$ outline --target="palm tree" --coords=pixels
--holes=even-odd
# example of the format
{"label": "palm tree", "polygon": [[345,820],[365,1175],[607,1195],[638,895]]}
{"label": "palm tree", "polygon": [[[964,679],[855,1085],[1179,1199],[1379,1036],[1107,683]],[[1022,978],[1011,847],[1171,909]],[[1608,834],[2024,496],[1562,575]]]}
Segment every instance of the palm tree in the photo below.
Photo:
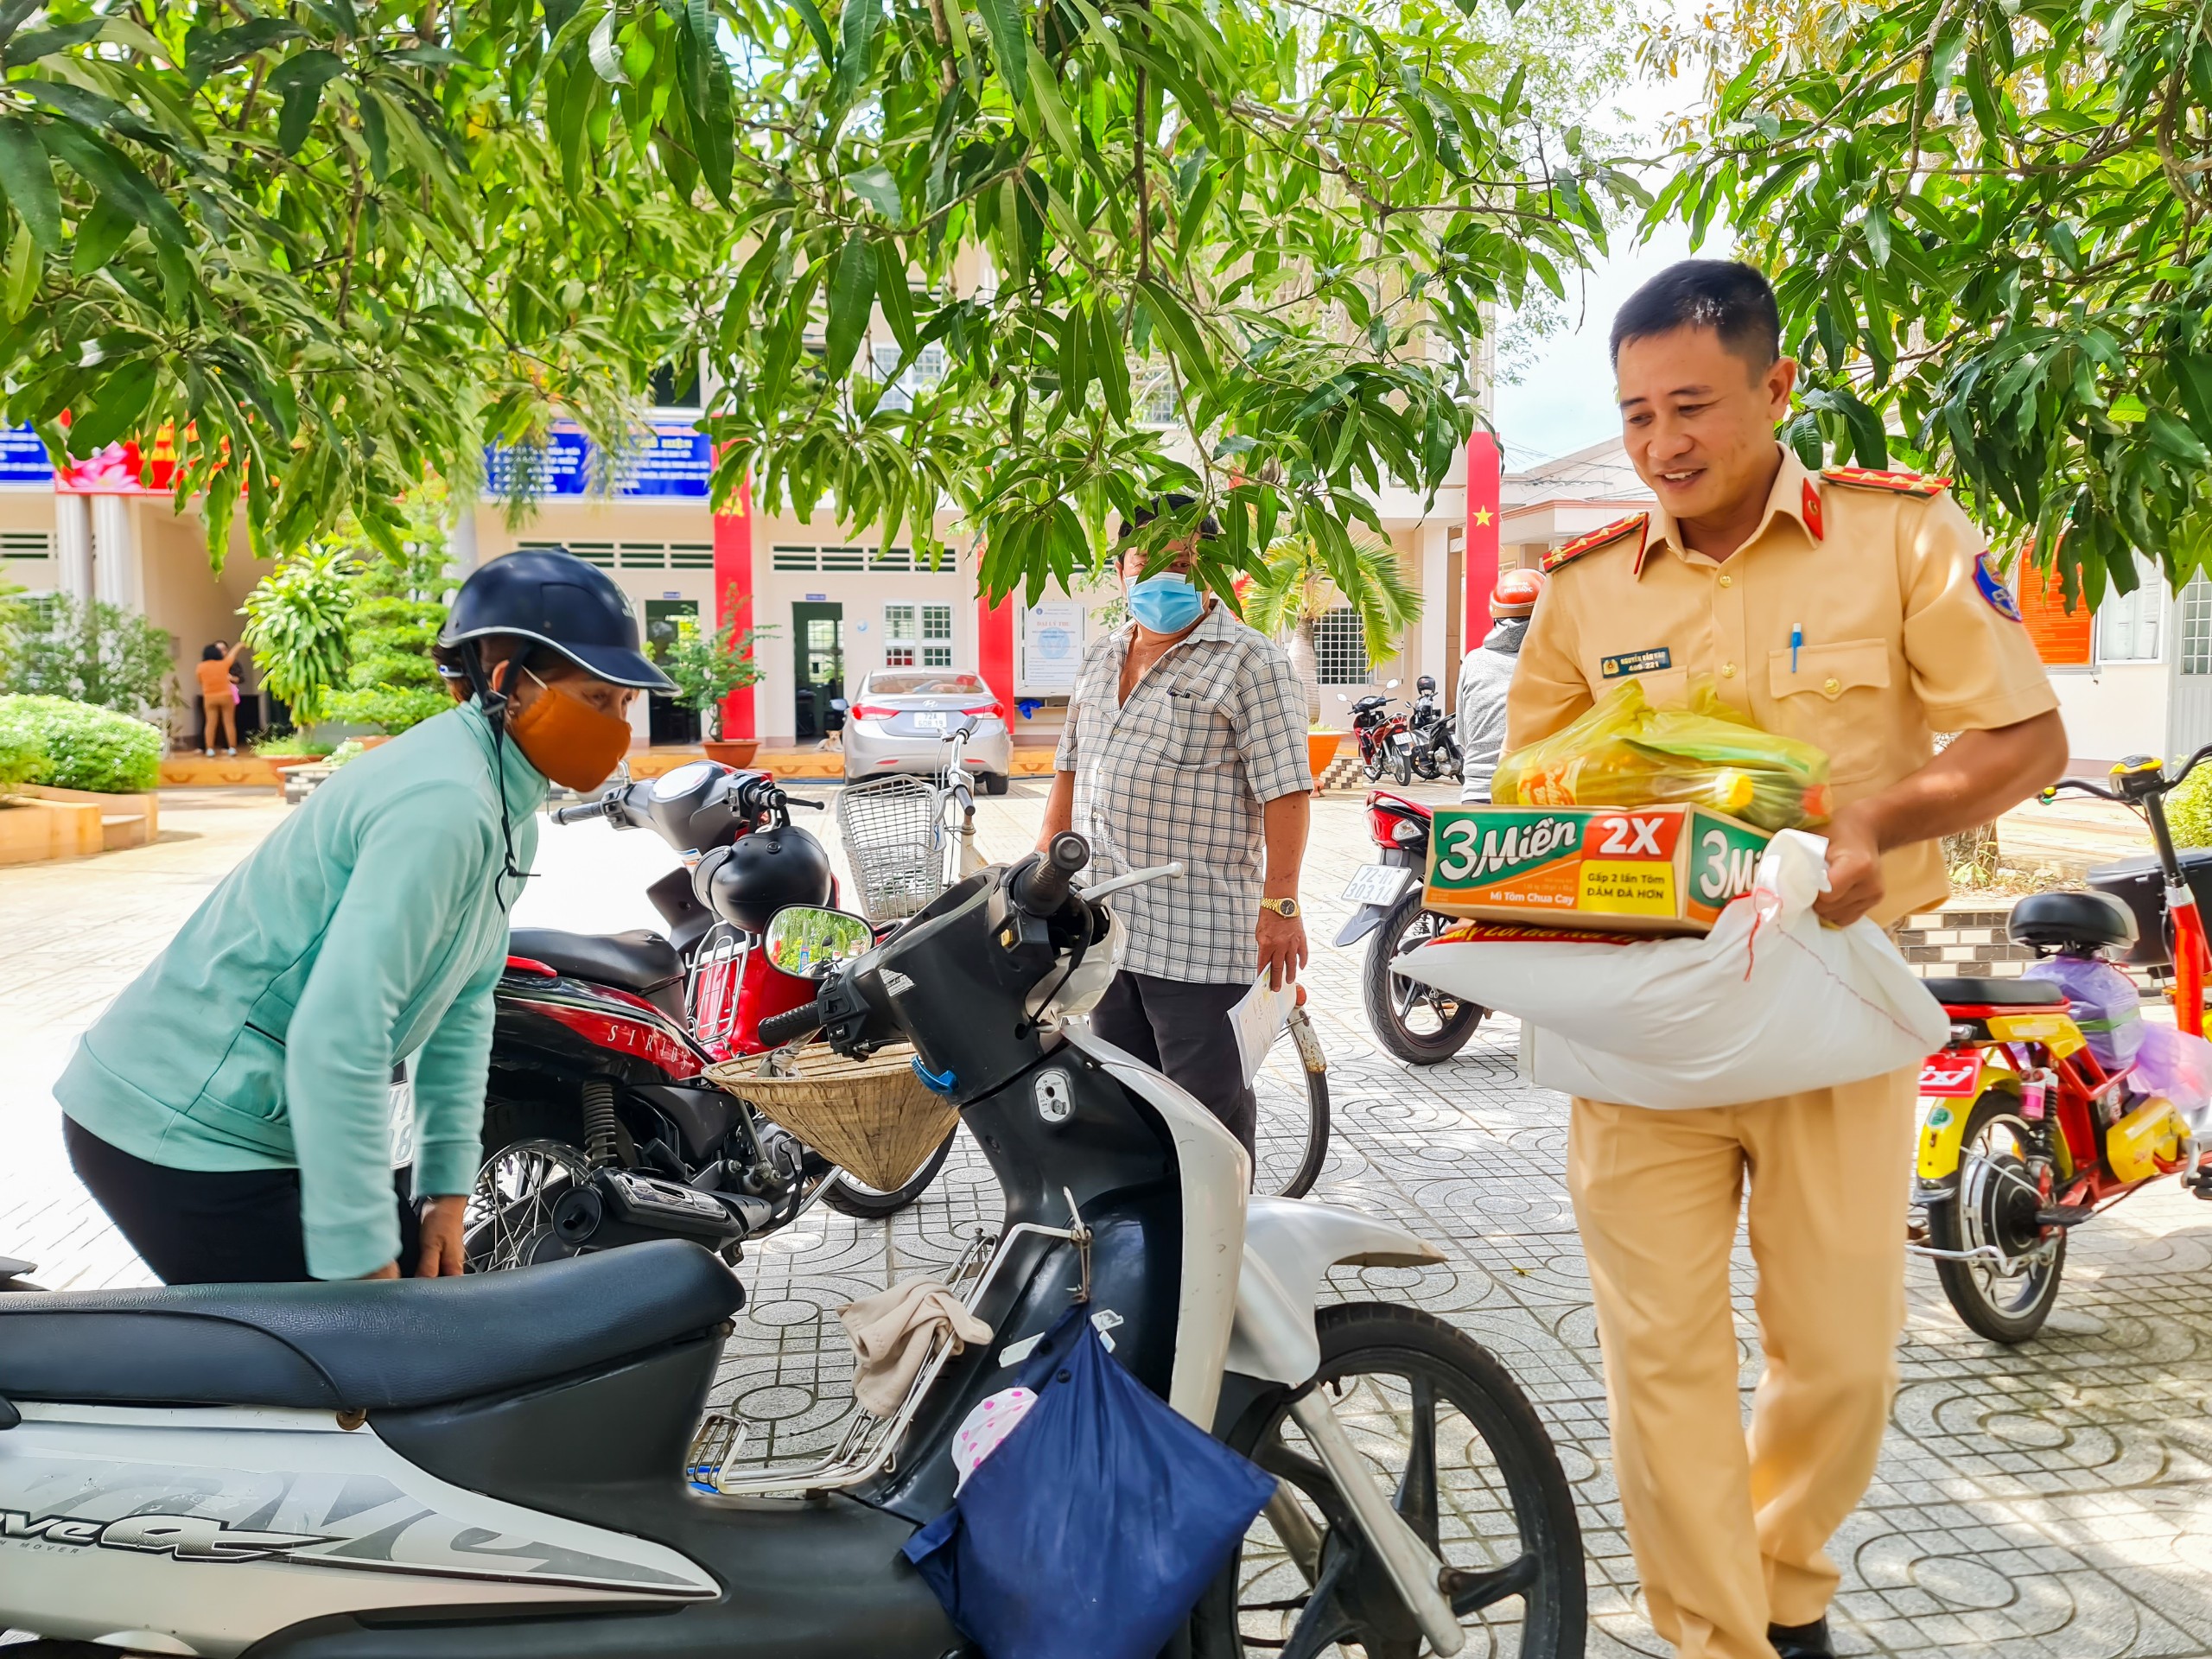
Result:
{"label": "palm tree", "polygon": [[1247,622],[1263,633],[1287,639],[1287,651],[1305,687],[1310,720],[1319,721],[1321,709],[1315,638],[1317,620],[1340,604],[1349,606],[1360,619],[1370,662],[1395,655],[1401,638],[1420,618],[1422,596],[1401,569],[1395,550],[1385,543],[1366,542],[1348,544],[1344,556],[1329,559],[1309,537],[1283,537],[1270,543],[1243,598]]}

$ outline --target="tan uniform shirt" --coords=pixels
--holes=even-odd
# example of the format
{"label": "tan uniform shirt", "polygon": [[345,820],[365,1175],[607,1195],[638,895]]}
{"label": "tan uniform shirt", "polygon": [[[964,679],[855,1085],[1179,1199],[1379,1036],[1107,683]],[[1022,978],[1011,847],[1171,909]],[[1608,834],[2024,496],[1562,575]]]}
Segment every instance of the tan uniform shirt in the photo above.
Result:
{"label": "tan uniform shirt", "polygon": [[[1920,769],[1934,753],[1933,733],[2005,727],[2056,709],[2057,700],[1980,533],[1936,480],[1842,469],[1815,476],[1786,448],[1764,517],[1753,536],[1725,563],[1690,550],[1664,509],[1628,519],[1557,550],[1545,562],[1552,577],[1524,644],[1507,705],[1509,750],[1561,728],[1626,677],[1638,677],[1653,703],[1681,701],[1693,677],[1709,676],[1721,697],[1767,730],[1812,741],[1827,753],[1838,804],[1870,796]],[[1949,890],[1938,843],[1919,842],[1885,855],[1885,898],[1872,914],[1883,925],[1940,902]]]}

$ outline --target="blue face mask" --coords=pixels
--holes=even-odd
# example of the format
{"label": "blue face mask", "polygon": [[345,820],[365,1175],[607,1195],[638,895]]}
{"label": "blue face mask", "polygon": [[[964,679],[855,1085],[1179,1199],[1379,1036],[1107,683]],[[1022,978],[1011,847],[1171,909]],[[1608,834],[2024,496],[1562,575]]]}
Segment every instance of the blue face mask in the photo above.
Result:
{"label": "blue face mask", "polygon": [[1204,610],[1204,598],[1185,575],[1169,573],[1145,578],[1128,586],[1128,599],[1130,612],[1139,624],[1152,632],[1169,634],[1179,632],[1198,620]]}

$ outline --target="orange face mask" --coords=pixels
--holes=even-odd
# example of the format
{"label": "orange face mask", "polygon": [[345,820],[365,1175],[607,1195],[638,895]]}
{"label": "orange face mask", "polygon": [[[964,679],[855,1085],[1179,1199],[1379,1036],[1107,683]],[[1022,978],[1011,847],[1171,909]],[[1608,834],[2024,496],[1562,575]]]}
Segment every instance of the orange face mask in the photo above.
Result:
{"label": "orange face mask", "polygon": [[612,774],[629,747],[632,731],[626,720],[604,713],[563,689],[548,685],[532,673],[543,693],[529,706],[507,716],[506,729],[534,766],[550,780],[581,792],[596,789]]}

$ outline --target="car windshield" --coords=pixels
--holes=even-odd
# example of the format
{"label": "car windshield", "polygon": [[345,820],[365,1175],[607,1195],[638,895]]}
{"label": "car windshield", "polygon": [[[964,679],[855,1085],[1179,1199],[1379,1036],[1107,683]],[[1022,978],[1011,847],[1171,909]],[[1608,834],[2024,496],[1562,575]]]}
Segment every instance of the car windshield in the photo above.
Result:
{"label": "car windshield", "polygon": [[872,674],[865,688],[869,694],[887,696],[968,696],[989,695],[986,684],[974,675],[922,672],[895,673]]}

